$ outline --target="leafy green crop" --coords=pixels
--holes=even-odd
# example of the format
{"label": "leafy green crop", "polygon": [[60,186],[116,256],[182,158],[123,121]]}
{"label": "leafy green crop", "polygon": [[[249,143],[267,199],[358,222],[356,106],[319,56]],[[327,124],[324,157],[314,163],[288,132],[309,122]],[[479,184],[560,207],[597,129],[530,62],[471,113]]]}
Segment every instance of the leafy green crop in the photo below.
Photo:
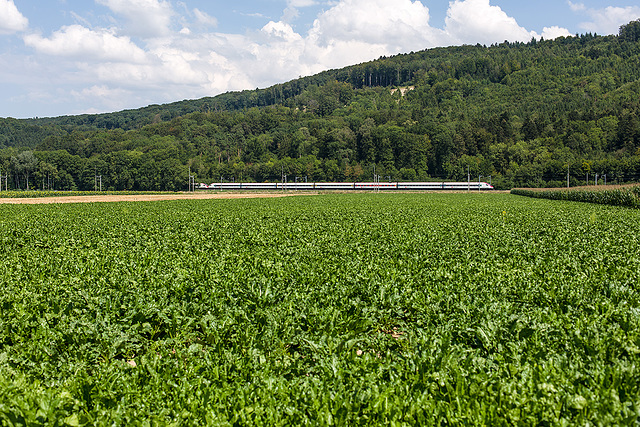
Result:
{"label": "leafy green crop", "polygon": [[334,194],[293,198],[66,205],[5,206],[0,225],[0,424],[13,425],[390,425],[634,424],[640,419],[640,302],[637,288],[640,277],[640,211],[608,206],[565,204],[500,194]]}
{"label": "leafy green crop", "polygon": [[636,187],[624,188],[619,188],[607,190],[587,190],[583,189],[573,190],[544,190],[540,191],[521,189],[515,189],[511,190],[511,194],[537,198],[573,201],[619,206],[636,207],[640,207],[640,186]]}

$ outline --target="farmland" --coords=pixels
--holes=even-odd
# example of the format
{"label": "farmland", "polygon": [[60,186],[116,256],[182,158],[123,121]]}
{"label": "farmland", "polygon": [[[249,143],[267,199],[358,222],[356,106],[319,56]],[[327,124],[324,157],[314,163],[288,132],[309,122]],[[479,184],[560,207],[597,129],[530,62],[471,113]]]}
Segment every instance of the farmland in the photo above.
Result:
{"label": "farmland", "polygon": [[568,189],[512,189],[511,194],[519,195],[523,196],[556,200],[565,200],[589,203],[605,204],[615,206],[640,207],[640,186],[634,185],[629,186],[599,186],[584,187],[570,190]]}
{"label": "farmland", "polygon": [[334,194],[276,199],[188,200],[136,203],[5,205],[0,220],[0,424],[67,425],[207,424],[211,425],[514,424],[632,424],[640,420],[640,240],[640,210],[620,207],[524,198],[506,194]]}

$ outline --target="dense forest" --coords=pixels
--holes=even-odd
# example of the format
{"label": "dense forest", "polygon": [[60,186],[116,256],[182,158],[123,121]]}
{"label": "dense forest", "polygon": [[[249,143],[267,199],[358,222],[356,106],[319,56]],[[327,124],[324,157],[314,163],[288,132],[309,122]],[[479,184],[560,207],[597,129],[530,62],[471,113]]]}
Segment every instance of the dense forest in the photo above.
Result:
{"label": "dense forest", "polygon": [[282,176],[317,181],[373,180],[373,169],[386,180],[465,180],[482,178],[500,188],[519,186],[564,186],[568,175],[572,185],[594,183],[596,174],[609,183],[640,181],[640,20],[621,27],[618,36],[583,35],[552,40],[441,48],[394,56],[260,89],[107,114],[26,119],[0,119],[0,174],[4,188],[29,188],[94,190],[98,175],[105,190],[186,190],[190,170],[197,182],[244,181],[280,181]]}

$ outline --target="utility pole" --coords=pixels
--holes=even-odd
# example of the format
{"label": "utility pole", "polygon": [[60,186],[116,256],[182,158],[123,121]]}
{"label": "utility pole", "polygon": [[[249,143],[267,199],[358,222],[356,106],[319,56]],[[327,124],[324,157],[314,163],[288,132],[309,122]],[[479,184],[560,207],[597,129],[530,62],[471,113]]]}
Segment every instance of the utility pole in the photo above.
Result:
{"label": "utility pole", "polygon": [[469,164],[467,167],[468,183],[468,193],[470,190],[470,177]]}
{"label": "utility pole", "polygon": [[188,192],[195,192],[195,178],[191,173],[191,169],[189,166],[189,187]]}
{"label": "utility pole", "polygon": [[287,179],[287,175],[284,172],[284,167],[285,166],[281,165],[281,184],[283,192],[286,190]]}
{"label": "utility pole", "polygon": [[373,166],[374,172],[374,190],[377,194],[378,190],[378,186],[377,181],[378,183],[378,178],[376,172],[376,167],[375,162]]}
{"label": "utility pole", "polygon": [[569,188],[570,184],[569,178],[570,180],[570,165],[568,162],[567,169],[567,188]]}
{"label": "utility pole", "polygon": [[101,175],[97,175],[97,168],[95,168],[94,173],[94,191],[98,191],[98,187],[100,192],[102,191],[102,177]]}

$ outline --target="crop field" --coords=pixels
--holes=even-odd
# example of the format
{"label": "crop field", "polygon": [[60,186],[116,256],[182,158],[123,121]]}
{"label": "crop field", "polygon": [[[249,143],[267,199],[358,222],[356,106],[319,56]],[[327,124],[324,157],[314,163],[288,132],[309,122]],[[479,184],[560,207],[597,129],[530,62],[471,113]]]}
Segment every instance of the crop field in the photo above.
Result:
{"label": "crop field", "polygon": [[464,194],[334,194],[274,199],[194,200],[129,203],[2,205],[0,225],[0,425],[586,425],[626,425],[640,422],[640,209],[525,198],[507,194]]}
{"label": "crop field", "polygon": [[635,208],[640,207],[640,186],[634,184],[633,186],[583,187],[569,190],[567,189],[512,189],[511,194],[530,197],[548,199],[612,205],[613,206],[623,206]]}

